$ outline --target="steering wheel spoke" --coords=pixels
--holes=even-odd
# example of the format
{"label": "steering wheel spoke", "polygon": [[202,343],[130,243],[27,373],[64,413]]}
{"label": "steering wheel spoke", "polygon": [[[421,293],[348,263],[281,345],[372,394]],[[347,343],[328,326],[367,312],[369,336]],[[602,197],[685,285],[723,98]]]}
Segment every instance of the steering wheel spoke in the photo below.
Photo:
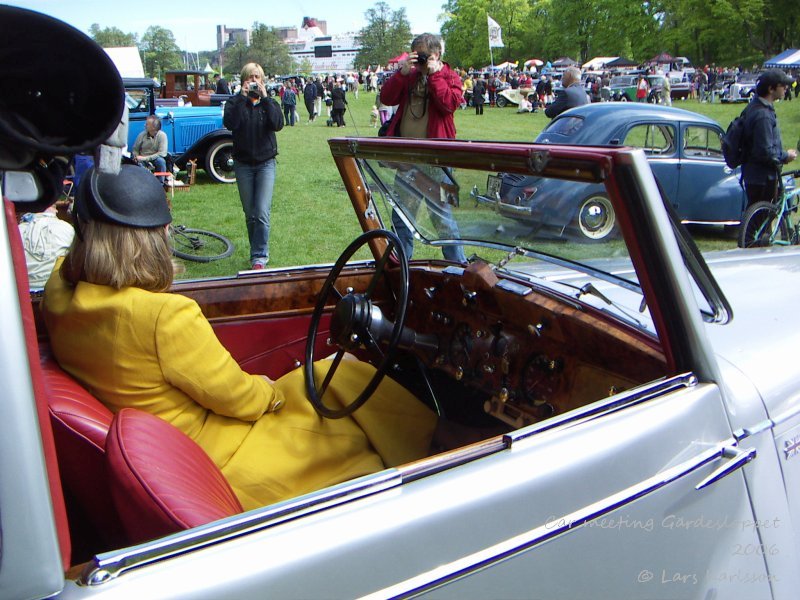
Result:
{"label": "steering wheel spoke", "polygon": [[[351,414],[366,402],[375,391],[391,365],[399,344],[404,325],[408,299],[409,277],[408,260],[396,235],[387,230],[371,230],[358,237],[347,247],[334,265],[320,291],[310,323],[306,346],[304,374],[307,395],[317,413],[326,418],[341,418]],[[361,392],[355,395],[353,401],[341,408],[330,408],[321,401],[340,365],[345,352],[362,344],[376,354],[378,364],[374,374]],[[347,262],[360,248],[376,238],[384,238],[387,242],[387,248],[375,264],[375,272],[368,283],[365,292],[360,294],[348,289],[347,294],[341,295],[335,284]],[[314,371],[314,348],[320,323],[330,295],[337,296],[337,304],[331,319],[331,337],[338,344],[339,348],[321,386],[317,387]],[[387,266],[393,253],[398,258],[400,274],[399,284],[393,291],[395,298],[394,323],[383,321],[379,310],[371,303],[380,277],[387,277]],[[374,322],[386,324],[377,334],[370,329]],[[381,342],[385,343],[385,350],[381,349]]]}

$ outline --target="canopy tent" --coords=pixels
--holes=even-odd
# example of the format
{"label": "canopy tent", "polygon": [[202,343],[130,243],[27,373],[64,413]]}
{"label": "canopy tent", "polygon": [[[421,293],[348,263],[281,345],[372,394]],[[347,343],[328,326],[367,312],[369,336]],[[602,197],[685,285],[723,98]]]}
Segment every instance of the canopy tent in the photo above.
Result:
{"label": "canopy tent", "polygon": [[406,59],[410,55],[406,52],[403,52],[402,54],[393,58],[389,59],[388,64],[394,64],[398,63],[402,60]]}
{"label": "canopy tent", "polygon": [[638,64],[637,62],[627,58],[623,57],[618,57],[613,60],[605,65],[607,69],[608,68],[636,67]]}
{"label": "canopy tent", "polygon": [[499,71],[517,68],[519,62],[511,62],[507,61],[496,65],[488,65],[481,70],[486,71]]}
{"label": "canopy tent", "polygon": [[594,71],[602,69],[606,67],[608,63],[618,58],[619,57],[596,57],[582,65],[582,69]]}
{"label": "canopy tent", "polygon": [[800,68],[800,49],[789,49],[765,61],[764,66],[768,68]]}
{"label": "canopy tent", "polygon": [[568,67],[578,65],[577,61],[574,60],[568,57],[563,57],[553,61],[552,66],[555,68]]}
{"label": "canopy tent", "polygon": [[544,64],[542,60],[534,58],[528,60],[523,63],[525,68],[532,66],[541,66]]}
{"label": "canopy tent", "polygon": [[666,52],[662,52],[650,59],[649,63],[668,64],[674,62],[675,58]]}

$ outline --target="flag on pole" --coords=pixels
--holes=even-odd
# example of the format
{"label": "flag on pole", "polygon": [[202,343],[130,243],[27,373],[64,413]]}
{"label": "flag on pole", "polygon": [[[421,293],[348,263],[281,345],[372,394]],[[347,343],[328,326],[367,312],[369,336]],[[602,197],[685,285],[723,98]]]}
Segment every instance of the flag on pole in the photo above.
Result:
{"label": "flag on pole", "polygon": [[495,21],[487,14],[488,23],[488,27],[489,47],[504,47],[501,35],[501,28],[499,24]]}

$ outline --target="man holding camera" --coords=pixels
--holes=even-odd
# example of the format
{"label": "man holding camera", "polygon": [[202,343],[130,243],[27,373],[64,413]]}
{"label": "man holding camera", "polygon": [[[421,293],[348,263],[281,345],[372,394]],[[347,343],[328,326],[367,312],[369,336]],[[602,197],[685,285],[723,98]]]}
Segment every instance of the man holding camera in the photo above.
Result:
{"label": "man holding camera", "polygon": [[[441,60],[443,45],[440,37],[429,33],[418,35],[412,42],[411,51],[405,59],[399,62],[399,68],[384,84],[380,93],[380,103],[389,106],[397,105],[397,109],[389,125],[386,135],[390,137],[431,138],[455,139],[454,113],[463,103],[462,83],[460,76]],[[449,205],[437,206],[431,201],[435,209],[430,211],[436,228],[447,237],[455,239],[460,237]],[[392,214],[393,226],[410,260],[413,250],[413,235],[395,210]],[[462,246],[445,246],[442,251],[446,259],[461,263],[467,262]],[[441,181],[442,175],[439,171],[425,174],[444,185],[450,182]]]}

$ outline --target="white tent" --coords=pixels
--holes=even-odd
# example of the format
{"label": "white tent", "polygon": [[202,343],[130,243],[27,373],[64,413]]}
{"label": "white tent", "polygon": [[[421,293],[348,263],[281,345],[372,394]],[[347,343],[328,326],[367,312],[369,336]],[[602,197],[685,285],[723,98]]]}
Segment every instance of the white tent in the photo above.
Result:
{"label": "white tent", "polygon": [[594,71],[603,69],[605,65],[619,57],[614,56],[610,57],[596,57],[587,62],[582,65],[582,69],[587,70]]}
{"label": "white tent", "polygon": [[121,77],[140,78],[144,77],[144,70],[138,48],[134,47],[111,47],[104,49],[116,66],[119,72]]}

